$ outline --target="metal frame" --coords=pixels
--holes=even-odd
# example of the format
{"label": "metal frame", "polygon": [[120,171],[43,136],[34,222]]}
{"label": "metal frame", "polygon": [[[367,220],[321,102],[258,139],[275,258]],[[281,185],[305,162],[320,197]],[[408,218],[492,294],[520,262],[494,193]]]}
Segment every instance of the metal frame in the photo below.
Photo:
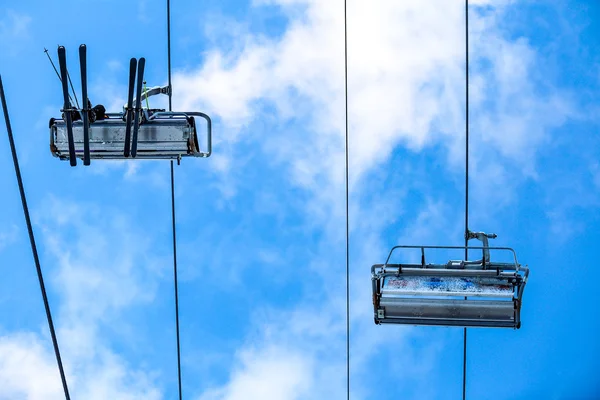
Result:
{"label": "metal frame", "polygon": [[[376,264],[371,267],[374,314],[375,323],[425,325],[521,328],[520,311],[523,293],[529,274],[529,268],[520,266],[514,249],[507,247],[471,246],[423,246],[401,245],[392,247],[384,264]],[[512,287],[512,296],[505,293],[459,291],[402,291],[386,290],[385,283],[389,278],[410,279],[421,277],[425,279],[438,278],[443,282],[454,277],[470,282],[486,282],[501,283]],[[425,249],[454,250],[482,250],[482,259],[475,261],[450,260],[445,264],[428,264],[425,259]],[[421,264],[389,264],[393,252],[399,249],[421,249]],[[489,256],[489,251],[507,251],[512,253],[513,262],[491,262]],[[476,299],[468,299],[462,296],[476,297]]]}
{"label": "metal frame", "polygon": [[[144,121],[139,127],[139,141],[136,158],[141,159],[174,159],[178,160],[184,157],[209,157],[212,153],[212,123],[209,116],[200,112],[173,112],[161,111],[150,114],[146,111]],[[106,119],[97,121],[89,125],[90,153],[90,159],[127,159],[124,155],[125,132],[127,124],[123,121],[125,113],[106,113]],[[50,124],[50,148],[53,155],[63,160],[71,159],[67,151],[68,139],[64,134],[68,126],[64,119],[51,119]],[[76,158],[82,158],[84,154],[83,125],[82,121],[76,121],[71,124],[71,132],[73,136],[73,150]],[[200,148],[194,116],[205,119],[207,123],[206,143],[207,149]],[[156,128],[169,129],[169,132],[163,132],[163,138]]]}
{"label": "metal frame", "polygon": [[[207,152],[203,152],[199,151],[195,157],[209,157],[212,153],[212,123],[211,119],[207,114],[200,112],[171,112],[161,111],[153,114],[147,119],[150,121],[154,120],[160,117],[165,117],[169,118],[178,117],[183,117],[187,118],[192,117],[200,117],[206,120],[207,124],[207,137],[206,141],[207,147]],[[196,146],[199,150],[199,146],[197,140],[197,135],[195,135]],[[195,125],[194,126],[194,132],[196,132]]]}

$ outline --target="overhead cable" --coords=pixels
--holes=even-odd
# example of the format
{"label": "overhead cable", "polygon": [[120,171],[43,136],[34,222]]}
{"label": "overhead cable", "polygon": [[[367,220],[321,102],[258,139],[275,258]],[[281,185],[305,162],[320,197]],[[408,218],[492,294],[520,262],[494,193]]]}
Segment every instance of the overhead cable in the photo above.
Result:
{"label": "overhead cable", "polygon": [[[468,0],[465,0],[465,55],[466,59],[465,74],[465,96],[466,100],[465,113],[465,194],[465,260],[468,260],[468,250],[469,230],[468,226],[469,200],[469,59],[468,10]],[[466,326],[463,330],[463,375],[462,396],[463,400],[466,400],[466,377],[467,355],[467,329]],[[467,298],[465,295],[465,301]]]}
{"label": "overhead cable", "polygon": [[63,388],[66,400],[70,400],[70,396],[61,357],[52,317],[49,303],[44,283],[43,276],[32,226],[27,202],[23,184],[10,121],[2,80],[0,75],[0,95],[12,156],[25,218],[33,256],[36,268],[39,283],[43,299],[46,315],[57,362],[61,378]]}
{"label": "overhead cable", "polygon": [[349,257],[349,145],[348,112],[348,50],[347,27],[347,0],[344,0],[344,35],[345,51],[344,55],[345,79],[345,190],[346,224],[346,350],[347,384],[347,399],[350,400],[350,296]]}
{"label": "overhead cable", "polygon": [[[178,280],[177,262],[176,229],[175,200],[174,162],[171,159],[170,164],[171,192],[172,229],[173,247],[173,261],[174,283],[175,309],[176,336],[177,348],[177,361],[178,383],[178,388],[179,400],[182,400],[182,388],[181,365],[180,335],[179,322]],[[168,84],[169,90],[168,95],[169,111],[172,112],[172,88],[171,65],[171,55],[170,0],[166,0],[167,14],[167,43],[168,75]]]}

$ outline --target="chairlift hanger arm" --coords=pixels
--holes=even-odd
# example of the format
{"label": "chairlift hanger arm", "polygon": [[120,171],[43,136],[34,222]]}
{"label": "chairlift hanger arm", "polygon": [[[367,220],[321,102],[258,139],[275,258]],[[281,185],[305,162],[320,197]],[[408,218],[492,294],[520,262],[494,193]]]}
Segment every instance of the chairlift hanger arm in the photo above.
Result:
{"label": "chairlift hanger arm", "polygon": [[[166,85],[167,86],[157,86],[149,88],[143,89],[140,98],[140,103],[152,96],[158,95],[160,94],[169,95],[171,91],[170,86]],[[137,98],[133,98],[133,106],[135,107],[137,103]],[[124,110],[127,110],[127,103],[123,107]]]}
{"label": "chairlift hanger arm", "polygon": [[141,102],[142,101],[149,97],[160,94],[169,95],[171,92],[170,86],[166,85],[167,86],[157,86],[145,89],[142,94],[140,98]]}
{"label": "chairlift hanger arm", "polygon": [[466,240],[476,239],[482,242],[484,247],[482,256],[482,260],[472,261],[465,261],[465,263],[474,264],[481,264],[485,265],[485,264],[490,262],[490,259],[488,239],[494,239],[498,236],[493,233],[489,234],[482,232],[473,232],[467,229],[466,236]]}

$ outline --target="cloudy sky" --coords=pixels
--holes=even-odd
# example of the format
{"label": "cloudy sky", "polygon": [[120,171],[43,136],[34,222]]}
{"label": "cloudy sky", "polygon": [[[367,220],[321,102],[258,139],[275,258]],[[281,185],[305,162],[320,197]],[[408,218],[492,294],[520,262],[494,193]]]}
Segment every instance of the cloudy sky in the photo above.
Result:
{"label": "cloudy sky", "polygon": [[[172,46],[174,110],[207,112],[214,120],[214,153],[210,159],[185,159],[176,170],[176,188],[183,382],[184,398],[202,400],[340,399],[346,397],[344,3],[339,0],[172,1]],[[513,247],[532,273],[524,297],[521,329],[470,329],[467,374],[467,397],[496,399],[563,398],[587,399],[600,397],[600,318],[598,281],[600,226],[600,4],[595,1],[542,1],[477,0],[470,7],[471,77],[470,228],[499,234],[493,245]],[[74,399],[175,399],[177,394],[169,173],[169,162],[93,162],[90,168],[72,168],[49,154],[48,120],[61,114],[61,86],[43,51],[46,46],[56,60],[56,44],[65,45],[74,83],[79,87],[77,46],[87,43],[90,100],[117,112],[125,101],[129,57],[147,57],[146,78],[150,86],[167,83],[166,2],[157,0],[80,2],[24,0],[0,4],[0,65],[40,255],[70,388]],[[462,394],[462,328],[373,325],[369,266],[382,262],[395,244],[461,245],[464,226],[464,3],[460,1],[348,1],[348,79],[349,83],[351,399],[457,399]],[[33,263],[5,130],[0,131],[0,399],[60,399],[63,395]],[[165,105],[165,99],[152,98],[151,106]]]}

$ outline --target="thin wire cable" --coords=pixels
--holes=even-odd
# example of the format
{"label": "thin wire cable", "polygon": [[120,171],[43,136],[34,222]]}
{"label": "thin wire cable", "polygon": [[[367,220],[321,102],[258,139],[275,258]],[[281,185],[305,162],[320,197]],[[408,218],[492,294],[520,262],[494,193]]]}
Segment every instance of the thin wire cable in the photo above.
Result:
{"label": "thin wire cable", "polygon": [[178,379],[179,399],[182,400],[182,391],[181,368],[180,345],[179,320],[178,286],[177,260],[176,243],[176,222],[175,213],[174,168],[173,162],[171,159],[171,193],[172,215],[173,248],[174,274],[175,305],[176,332],[177,344]]}
{"label": "thin wire cable", "polygon": [[66,400],[70,400],[70,396],[61,358],[59,347],[55,331],[50,308],[45,287],[34,235],[30,218],[26,197],[24,190],[21,174],[9,117],[1,75],[0,78],[0,96],[12,154],[19,189],[30,241],[32,251],[44,304],[45,309],[54,349],[55,354],[61,378],[64,392]]}
{"label": "thin wire cable", "polygon": [[344,29],[345,51],[345,61],[344,65],[345,69],[345,174],[346,228],[346,336],[347,334],[346,343],[347,373],[347,399],[350,400],[350,307],[349,256],[349,156],[348,111],[348,51],[347,28],[347,1],[344,0]]}
{"label": "thin wire cable", "polygon": [[[172,219],[173,253],[174,286],[175,302],[175,314],[176,330],[177,352],[178,387],[179,399],[182,400],[181,356],[180,345],[179,313],[178,290],[177,256],[176,235],[175,195],[174,166],[173,159],[170,163],[171,191]],[[167,0],[167,35],[168,67],[168,83],[169,89],[168,93],[169,111],[172,111],[172,96],[171,63],[171,38],[170,29],[170,0]]]}
{"label": "thin wire cable", "polygon": [[[469,198],[469,62],[468,17],[468,0],[465,0],[465,54],[466,58],[465,79],[466,83],[465,87],[466,107],[465,143],[465,147],[466,151],[465,156],[465,260],[468,260],[468,234],[469,230],[468,226]],[[463,333],[463,391],[462,395],[463,400],[466,400],[466,377],[467,355],[467,328],[464,328]],[[465,301],[467,298],[465,295]]]}

